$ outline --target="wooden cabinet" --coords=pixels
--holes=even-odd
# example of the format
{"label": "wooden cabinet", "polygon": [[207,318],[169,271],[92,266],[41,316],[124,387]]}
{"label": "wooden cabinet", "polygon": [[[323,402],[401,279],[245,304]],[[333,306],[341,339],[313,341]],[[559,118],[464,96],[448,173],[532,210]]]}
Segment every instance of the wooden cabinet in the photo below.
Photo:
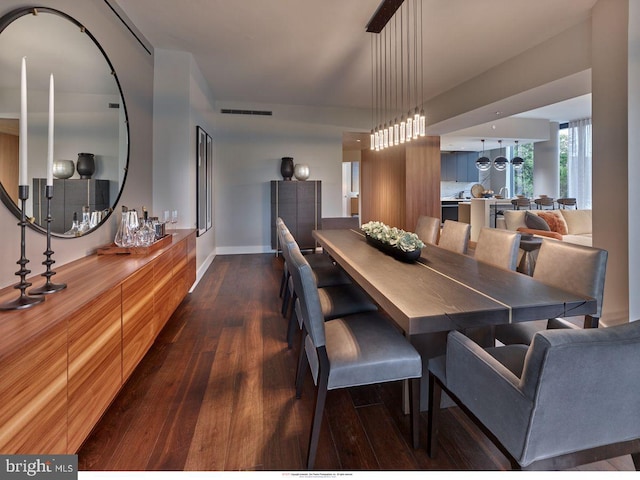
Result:
{"label": "wooden cabinet", "polygon": [[6,313],[0,313],[3,333],[9,330],[29,334],[29,340],[20,337],[17,333],[9,337],[3,336],[3,346],[0,358],[0,452],[20,454],[46,452],[62,454],[67,452],[67,333],[66,322],[60,321],[41,329],[41,318],[34,318],[30,321],[23,322],[18,319],[5,319]]}
{"label": "wooden cabinet", "polygon": [[70,322],[68,332],[68,450],[72,452],[77,451],[122,386],[121,287],[116,286],[93,300]]}
{"label": "wooden cabinet", "polygon": [[[146,256],[92,255],[60,267],[57,271],[56,282],[67,283],[67,289],[49,296],[43,303],[30,309],[0,312],[0,414],[0,451],[6,454],[59,454],[76,452],[119,391],[125,381],[147,352],[160,330],[184,297],[195,278],[195,257],[196,239],[195,230],[175,232],[172,244]],[[0,289],[0,303],[16,297],[15,288]],[[32,282],[37,287],[44,279],[34,278]]]}
{"label": "wooden cabinet", "polygon": [[122,283],[122,333],[123,347],[122,351],[123,357],[123,383],[125,382],[152,344],[158,332],[154,320],[154,261],[135,273]]}
{"label": "wooden cabinet", "polygon": [[279,250],[277,240],[276,218],[281,217],[296,240],[301,249],[314,249],[317,245],[312,235],[312,230],[320,228],[321,216],[321,181],[271,181],[271,247],[275,250]]}

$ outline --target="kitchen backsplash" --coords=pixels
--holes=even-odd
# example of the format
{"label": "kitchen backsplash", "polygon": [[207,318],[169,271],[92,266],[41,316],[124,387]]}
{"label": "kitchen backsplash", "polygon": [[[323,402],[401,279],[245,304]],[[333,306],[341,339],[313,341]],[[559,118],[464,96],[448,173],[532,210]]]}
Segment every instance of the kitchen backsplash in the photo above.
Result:
{"label": "kitchen backsplash", "polygon": [[471,197],[470,189],[476,182],[469,182],[441,181],[441,198],[460,198],[459,196],[460,192],[463,192],[462,197],[463,198]]}

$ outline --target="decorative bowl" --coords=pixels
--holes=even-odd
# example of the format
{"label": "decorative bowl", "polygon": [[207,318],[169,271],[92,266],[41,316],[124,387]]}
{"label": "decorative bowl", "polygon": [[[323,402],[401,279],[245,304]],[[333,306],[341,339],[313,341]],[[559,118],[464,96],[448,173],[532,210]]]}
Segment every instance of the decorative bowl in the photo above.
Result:
{"label": "decorative bowl", "polygon": [[73,176],[75,170],[75,166],[73,160],[55,160],[53,163],[53,176],[58,179],[67,179]]}

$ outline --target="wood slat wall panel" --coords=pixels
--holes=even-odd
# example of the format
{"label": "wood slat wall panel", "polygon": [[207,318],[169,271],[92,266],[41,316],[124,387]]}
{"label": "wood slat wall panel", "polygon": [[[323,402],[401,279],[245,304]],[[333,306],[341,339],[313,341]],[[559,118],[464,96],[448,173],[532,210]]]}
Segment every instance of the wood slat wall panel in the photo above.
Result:
{"label": "wood slat wall panel", "polygon": [[154,325],[154,295],[153,291],[154,275],[154,264],[151,263],[136,273],[124,282],[122,286],[122,324],[123,382],[127,379],[151,346],[156,336],[156,329]]}
{"label": "wood slat wall panel", "polygon": [[103,295],[97,298],[83,311],[83,315],[72,319],[69,325],[68,352],[69,357],[68,374],[68,447],[71,452],[76,452],[122,386],[122,362],[121,313],[122,304],[121,287],[117,286]]}
{"label": "wood slat wall panel", "polygon": [[406,146],[406,219],[405,224],[407,230],[414,231],[419,216],[425,215],[441,219],[440,186],[441,171],[440,150],[440,137],[434,136],[429,136]]}
{"label": "wood slat wall panel", "polygon": [[440,218],[440,138],[429,136],[406,144],[380,151],[363,150],[361,164],[361,189],[360,193],[363,223],[373,220],[381,221],[389,225],[413,231],[419,215],[427,215]]}

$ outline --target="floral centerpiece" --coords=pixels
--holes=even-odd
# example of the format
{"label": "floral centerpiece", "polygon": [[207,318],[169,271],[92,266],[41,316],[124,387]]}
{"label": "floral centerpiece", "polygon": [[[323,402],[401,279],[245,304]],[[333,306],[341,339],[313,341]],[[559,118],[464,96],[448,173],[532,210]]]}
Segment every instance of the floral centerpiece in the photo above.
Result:
{"label": "floral centerpiece", "polygon": [[367,241],[386,253],[391,255],[400,260],[407,261],[416,261],[420,256],[421,250],[425,245],[415,233],[405,231],[396,227],[391,227],[379,221],[371,221],[362,225],[361,229],[366,235]]}

